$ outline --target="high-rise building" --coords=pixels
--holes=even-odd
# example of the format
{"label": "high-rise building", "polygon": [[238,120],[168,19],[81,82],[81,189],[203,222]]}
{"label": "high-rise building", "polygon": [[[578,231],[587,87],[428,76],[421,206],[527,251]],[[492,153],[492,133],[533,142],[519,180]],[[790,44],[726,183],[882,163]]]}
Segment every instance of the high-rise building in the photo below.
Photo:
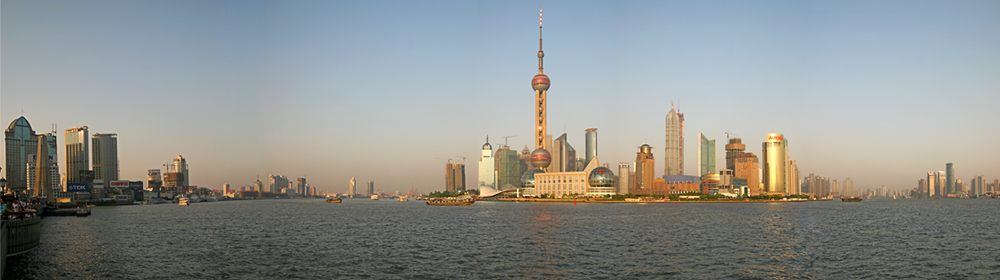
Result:
{"label": "high-rise building", "polygon": [[583,162],[583,166],[586,166],[593,158],[597,156],[597,128],[589,128],[585,130],[586,144],[585,158]]}
{"label": "high-rise building", "polygon": [[655,163],[652,151],[652,147],[647,144],[639,146],[639,151],[637,154],[635,164],[635,182],[633,185],[634,188],[628,193],[638,193],[647,188],[651,188],[655,177],[654,171]]}
{"label": "high-rise building", "polygon": [[479,168],[478,187],[486,187],[496,189],[495,182],[496,177],[495,162],[493,157],[492,146],[488,142],[488,136],[487,141],[482,147],[481,157],[479,161]]}
{"label": "high-rise building", "polygon": [[161,192],[162,190],[163,182],[160,169],[149,169],[147,172],[147,182],[148,190],[154,192]]}
{"label": "high-rise building", "polygon": [[96,180],[102,181],[105,186],[109,186],[111,181],[115,181],[119,179],[119,172],[117,146],[117,135],[113,133],[98,133],[93,135],[92,147],[93,149],[93,169],[96,176]]}
{"label": "high-rise building", "polygon": [[917,195],[921,196],[927,196],[927,191],[928,183],[927,179],[926,179],[920,178],[922,179],[918,179]]}
{"label": "high-rise building", "polygon": [[[786,185],[788,189],[788,194],[800,194],[800,180],[799,171],[795,160],[788,160],[788,170],[786,180]],[[839,187],[835,187],[832,191],[837,192],[839,191]]]}
{"label": "high-rise building", "polygon": [[498,190],[505,190],[509,188],[520,188],[520,177],[522,173],[522,163],[517,151],[511,150],[509,146],[504,145],[495,153],[495,157],[497,174],[497,183],[496,185]]}
{"label": "high-rise building", "polygon": [[374,189],[374,185],[373,181],[368,181],[367,184],[367,195],[370,196],[374,195],[375,193]]}
{"label": "high-rise building", "polygon": [[730,138],[728,144],[725,145],[726,153],[726,169],[730,169],[735,170],[735,161],[738,156],[744,153],[745,149],[745,145],[741,143],[741,138]]}
{"label": "high-rise building", "polygon": [[299,178],[297,178],[297,186],[296,190],[297,194],[305,196],[306,195],[305,188],[307,184],[306,179],[307,178],[301,177]]}
{"label": "high-rise building", "polygon": [[[43,174],[47,174],[47,182],[44,183],[52,190],[51,194],[57,194],[62,191],[61,183],[62,179],[59,172],[59,166],[57,162],[58,156],[58,152],[57,139],[54,133],[46,133],[42,134],[37,134],[36,142],[45,144],[40,145],[35,149],[38,154],[48,153],[48,170]],[[29,174],[26,176],[28,188],[34,193],[34,187],[36,180],[37,159],[37,154],[30,154],[27,163],[29,166],[26,170]],[[47,195],[47,197],[52,197]]]}
{"label": "high-rise building", "polygon": [[[353,196],[357,194],[356,189],[356,182],[355,177],[352,177],[349,181],[349,188],[347,194],[349,196]],[[308,194],[308,190],[306,190],[307,195]]]}
{"label": "high-rise building", "polygon": [[751,194],[756,195],[761,193],[760,184],[760,171],[758,157],[752,153],[743,153],[736,156],[734,160],[734,177],[737,178],[746,180],[749,189]]}
{"label": "high-rise building", "polygon": [[771,194],[788,194],[787,181],[788,166],[787,155],[787,141],[782,134],[774,133],[767,134],[767,141],[763,142],[763,147],[762,151],[763,155],[763,184],[764,192]]}
{"label": "high-rise building", "polygon": [[843,183],[843,187],[844,191],[842,192],[842,196],[849,196],[854,197],[852,196],[857,196],[854,191],[854,183],[852,179],[848,178],[846,178]]}
{"label": "high-rise building", "polygon": [[954,168],[953,163],[947,163],[946,166],[946,193],[949,194],[956,193],[955,184]]}
{"label": "high-rise building", "polygon": [[[185,187],[190,186],[189,170],[185,159],[179,154],[175,159],[174,157],[172,164],[167,165],[167,173],[177,173],[182,174],[177,177],[181,179],[178,183],[180,187]],[[265,191],[261,188],[257,188],[256,191],[261,192]]]}
{"label": "high-rise building", "polygon": [[448,162],[445,167],[446,167],[445,173],[446,181],[446,191],[451,192],[455,192],[462,191],[466,190],[465,165],[461,163],[454,163]]}
{"label": "high-rise building", "polygon": [[230,184],[229,183],[225,183],[224,182],[222,192],[223,190],[223,196],[228,196],[231,190],[230,188]]}
{"label": "high-rise building", "polygon": [[971,185],[970,192],[974,195],[982,195],[986,193],[985,181],[984,177],[981,175],[976,175],[971,181]]}
{"label": "high-rise building", "polygon": [[48,142],[45,135],[37,135],[37,140],[38,146],[36,147],[37,155],[32,155],[35,158],[34,167],[29,161],[27,169],[28,172],[34,171],[33,174],[27,175],[28,179],[33,181],[31,185],[34,191],[34,195],[38,197],[43,197],[54,198],[51,183],[53,178],[51,176],[51,162],[54,161],[48,153]]}
{"label": "high-rise building", "polygon": [[15,192],[21,193],[27,191],[28,187],[28,182],[26,166],[29,160],[29,155],[37,153],[38,139],[36,133],[32,129],[30,124],[25,117],[21,116],[10,123],[7,129],[5,130],[6,164],[5,168],[6,172],[7,188]]}
{"label": "high-rise building", "polygon": [[286,176],[280,175],[269,174],[268,179],[268,191],[274,193],[279,193],[283,190],[280,190],[289,186],[289,181]]}
{"label": "high-rise building", "polygon": [[631,172],[630,168],[629,163],[619,163],[618,177],[616,181],[618,183],[617,194],[628,194],[630,189],[632,189],[631,184],[632,181],[630,177]]}
{"label": "high-rise building", "polygon": [[567,134],[565,133],[561,135],[561,136],[554,140],[551,149],[551,164],[549,172],[568,172],[577,171],[576,160],[576,150],[567,142]]}
{"label": "high-rise building", "polygon": [[64,139],[66,150],[65,158],[66,162],[67,183],[88,183],[84,175],[90,168],[89,151],[90,153],[89,140],[89,129],[86,125],[65,130]]}
{"label": "high-rise building", "polygon": [[706,174],[716,174],[716,153],[715,155],[716,148],[715,144],[716,140],[712,139],[712,140],[707,139],[703,134],[699,133],[699,144],[698,163],[700,172],[699,176]]}
{"label": "high-rise building", "polygon": [[936,177],[938,188],[938,195],[942,197],[947,197],[948,193],[947,194],[946,176],[946,172],[944,171],[939,171],[936,173]]}
{"label": "high-rise building", "polygon": [[671,104],[671,108],[666,117],[665,171],[665,175],[683,175],[683,153],[684,115],[675,111],[674,106]]}

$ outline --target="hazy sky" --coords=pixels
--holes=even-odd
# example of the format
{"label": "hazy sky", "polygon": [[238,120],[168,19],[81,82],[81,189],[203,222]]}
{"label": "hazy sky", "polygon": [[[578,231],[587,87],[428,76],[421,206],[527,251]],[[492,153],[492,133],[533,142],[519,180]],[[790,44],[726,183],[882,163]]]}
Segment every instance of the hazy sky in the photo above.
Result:
{"label": "hazy sky", "polygon": [[[60,146],[65,128],[87,125],[93,133],[118,133],[121,179],[144,180],[147,169],[160,168],[179,153],[189,160],[192,184],[218,189],[224,184],[247,185],[270,174],[307,178],[311,184],[327,191],[345,192],[351,176],[383,190],[444,190],[444,158],[467,157],[467,185],[475,187],[481,146],[489,134],[494,147],[510,134],[509,145],[518,150],[531,143],[534,96],[529,81],[537,72],[537,11],[544,6],[545,73],[550,76],[548,124],[554,138],[564,132],[583,158],[585,128],[598,127],[599,159],[602,163],[634,162],[637,145],[653,145],[658,177],[664,168],[665,118],[672,101],[685,115],[685,172],[696,176],[698,132],[717,140],[717,163],[724,165],[725,131],[742,138],[749,152],[759,154],[767,133],[783,133],[804,177],[810,173],[842,180],[851,176],[857,190],[885,185],[893,189],[914,188],[927,171],[943,170],[952,161],[960,180],[983,174],[992,182],[1000,173],[1000,1],[482,1],[3,1],[0,5],[0,120],[5,126],[23,114],[39,134],[57,124]],[[60,148],[60,168],[64,168],[64,149]]]}

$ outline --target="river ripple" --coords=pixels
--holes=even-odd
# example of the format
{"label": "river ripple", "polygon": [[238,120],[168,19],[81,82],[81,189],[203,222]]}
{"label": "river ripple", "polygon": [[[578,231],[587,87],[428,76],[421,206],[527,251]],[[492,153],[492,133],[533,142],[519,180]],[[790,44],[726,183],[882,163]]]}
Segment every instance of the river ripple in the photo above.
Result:
{"label": "river ripple", "polygon": [[349,199],[340,204],[330,204],[318,199],[275,200],[198,203],[185,207],[170,204],[95,208],[91,217],[48,217],[43,220],[42,244],[32,252],[9,259],[3,279],[312,279],[355,278],[398,279],[495,278],[618,279],[792,278],[797,279],[920,278],[933,279],[1000,278],[1000,200],[868,200],[858,203],[829,202],[728,204],[723,203],[649,204],[598,204],[479,202],[469,207],[432,207],[416,201]]}

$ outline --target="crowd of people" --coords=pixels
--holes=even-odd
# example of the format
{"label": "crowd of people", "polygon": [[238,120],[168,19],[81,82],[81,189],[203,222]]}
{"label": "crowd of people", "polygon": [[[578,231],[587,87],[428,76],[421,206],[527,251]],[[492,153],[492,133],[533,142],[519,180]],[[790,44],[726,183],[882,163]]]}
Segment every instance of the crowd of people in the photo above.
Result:
{"label": "crowd of people", "polygon": [[32,209],[36,203],[33,203],[17,196],[8,195],[0,197],[0,209],[2,209],[2,213],[3,219],[11,219],[24,217],[34,215],[34,210]]}

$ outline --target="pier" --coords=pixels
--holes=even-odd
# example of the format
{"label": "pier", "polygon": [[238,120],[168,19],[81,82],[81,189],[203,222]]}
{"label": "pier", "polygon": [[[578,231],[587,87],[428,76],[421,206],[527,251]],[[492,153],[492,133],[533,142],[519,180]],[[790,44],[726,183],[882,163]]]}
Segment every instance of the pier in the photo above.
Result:
{"label": "pier", "polygon": [[6,258],[25,253],[35,248],[39,245],[40,237],[40,218],[34,210],[27,210],[24,212],[9,214],[5,214],[0,222],[0,257],[0,276],[2,274],[6,264]]}

